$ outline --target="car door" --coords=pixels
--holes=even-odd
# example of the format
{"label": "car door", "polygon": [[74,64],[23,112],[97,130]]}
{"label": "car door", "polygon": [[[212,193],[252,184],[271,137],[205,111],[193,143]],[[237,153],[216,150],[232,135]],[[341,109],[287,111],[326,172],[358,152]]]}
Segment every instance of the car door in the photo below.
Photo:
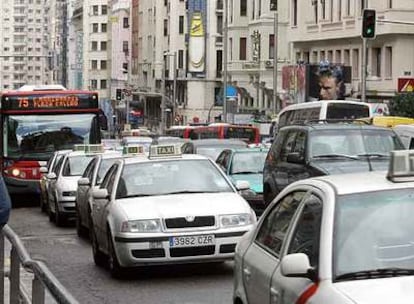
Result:
{"label": "car door", "polygon": [[[319,266],[320,238],[323,206],[321,196],[315,193],[308,193],[303,201],[295,218],[291,231],[286,239],[286,243],[283,247],[283,255],[295,253],[305,253],[309,258],[311,266],[317,271]],[[296,303],[300,297],[303,301],[313,295],[317,287],[317,283],[307,278],[299,277],[286,277],[282,275],[280,267],[277,268],[273,276],[270,289],[274,296],[272,304],[287,304]],[[305,300],[300,303],[305,303]]]}
{"label": "car door", "polygon": [[107,189],[108,193],[108,198],[102,199],[98,199],[94,198],[92,206],[93,218],[93,223],[98,241],[101,245],[106,243],[106,218],[105,216],[106,212],[106,208],[110,202],[110,201],[114,199],[112,194],[114,183],[115,178],[119,165],[115,163],[108,171],[103,180],[99,188]]}
{"label": "car door", "polygon": [[82,178],[88,178],[89,180],[89,185],[78,185],[77,188],[77,198],[76,202],[80,215],[81,213],[81,218],[82,224],[86,225],[87,221],[88,199],[89,189],[91,188],[92,178],[94,170],[95,167],[98,161],[98,157],[95,157],[88,165],[85,170],[82,176]]}
{"label": "car door", "polygon": [[226,175],[228,175],[228,167],[230,156],[230,150],[224,149],[217,158],[216,162]]}
{"label": "car door", "polygon": [[276,163],[273,174],[276,186],[276,193],[278,193],[288,185],[295,181],[310,177],[310,174],[307,169],[305,162],[306,134],[305,130],[300,130],[292,129],[287,135],[283,144],[279,155],[277,156]]}
{"label": "car door", "polygon": [[54,212],[55,212],[55,208],[56,188],[56,184],[62,170],[63,164],[66,158],[67,157],[63,156],[57,161],[55,168],[51,171],[56,174],[56,178],[50,179],[49,177],[48,188],[48,196],[49,208]]}
{"label": "car door", "polygon": [[294,191],[282,198],[277,204],[273,204],[270,210],[263,215],[263,219],[260,223],[260,226],[254,240],[244,254],[242,264],[242,277],[247,299],[249,304],[261,304],[270,303],[270,297],[269,288],[272,276],[280,261],[282,247],[283,241],[288,230],[289,224],[306,192],[307,191]]}

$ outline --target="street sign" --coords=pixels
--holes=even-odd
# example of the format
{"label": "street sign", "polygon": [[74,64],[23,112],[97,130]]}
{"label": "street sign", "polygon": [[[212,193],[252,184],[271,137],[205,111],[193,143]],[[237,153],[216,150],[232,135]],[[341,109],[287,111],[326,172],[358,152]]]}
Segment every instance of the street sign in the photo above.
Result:
{"label": "street sign", "polygon": [[414,78],[398,78],[398,89],[397,87],[398,92],[414,92]]}
{"label": "street sign", "polygon": [[226,91],[226,97],[229,98],[237,98],[237,88],[233,86],[227,86]]}

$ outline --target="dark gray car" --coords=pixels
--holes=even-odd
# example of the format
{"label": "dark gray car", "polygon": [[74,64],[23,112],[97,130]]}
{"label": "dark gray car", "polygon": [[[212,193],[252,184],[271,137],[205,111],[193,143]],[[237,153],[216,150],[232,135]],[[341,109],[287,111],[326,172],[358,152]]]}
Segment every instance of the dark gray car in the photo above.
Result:
{"label": "dark gray car", "polygon": [[403,144],[395,132],[388,128],[365,125],[334,123],[297,125],[281,128],[269,151],[265,162],[263,176],[264,204],[269,204],[278,193],[289,184],[297,180],[304,179],[309,177],[354,172],[384,170],[388,169],[390,151],[404,149]]}

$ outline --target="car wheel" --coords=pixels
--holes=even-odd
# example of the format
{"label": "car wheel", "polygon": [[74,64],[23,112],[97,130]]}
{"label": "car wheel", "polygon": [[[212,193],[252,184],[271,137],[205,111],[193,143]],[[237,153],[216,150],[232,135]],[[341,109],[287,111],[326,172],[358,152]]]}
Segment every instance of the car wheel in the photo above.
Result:
{"label": "car wheel", "polygon": [[93,257],[95,265],[102,267],[105,266],[106,260],[107,262],[107,258],[105,255],[99,248],[99,246],[96,234],[94,229],[91,225],[89,229],[90,233],[91,244],[93,255]]}
{"label": "car wheel", "polygon": [[65,219],[63,215],[59,212],[57,200],[55,198],[55,221],[56,225],[60,227],[64,225],[65,221]]}
{"label": "car wheel", "polygon": [[82,225],[80,213],[77,207],[76,209],[76,227],[77,235],[80,237],[87,237],[87,229]]}
{"label": "car wheel", "polygon": [[[116,278],[120,278],[124,272],[125,269],[121,266],[120,265],[117,257],[116,254],[114,246],[110,232],[109,231],[108,233],[108,250],[109,254],[108,259],[108,267],[112,277]],[[109,230],[109,228],[108,227],[108,232]]]}

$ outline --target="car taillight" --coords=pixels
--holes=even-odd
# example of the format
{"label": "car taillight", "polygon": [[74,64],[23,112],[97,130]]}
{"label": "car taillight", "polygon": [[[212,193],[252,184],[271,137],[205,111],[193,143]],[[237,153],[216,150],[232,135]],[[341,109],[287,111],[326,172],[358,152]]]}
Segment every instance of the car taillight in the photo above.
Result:
{"label": "car taillight", "polygon": [[306,304],[309,299],[316,293],[318,287],[318,283],[314,283],[307,287],[306,289],[300,296],[296,302],[296,304]]}
{"label": "car taillight", "polygon": [[6,161],[4,163],[4,167],[3,171],[5,175],[11,177],[19,179],[39,179],[41,178],[40,167],[38,162],[36,161],[24,161],[20,162]]}

